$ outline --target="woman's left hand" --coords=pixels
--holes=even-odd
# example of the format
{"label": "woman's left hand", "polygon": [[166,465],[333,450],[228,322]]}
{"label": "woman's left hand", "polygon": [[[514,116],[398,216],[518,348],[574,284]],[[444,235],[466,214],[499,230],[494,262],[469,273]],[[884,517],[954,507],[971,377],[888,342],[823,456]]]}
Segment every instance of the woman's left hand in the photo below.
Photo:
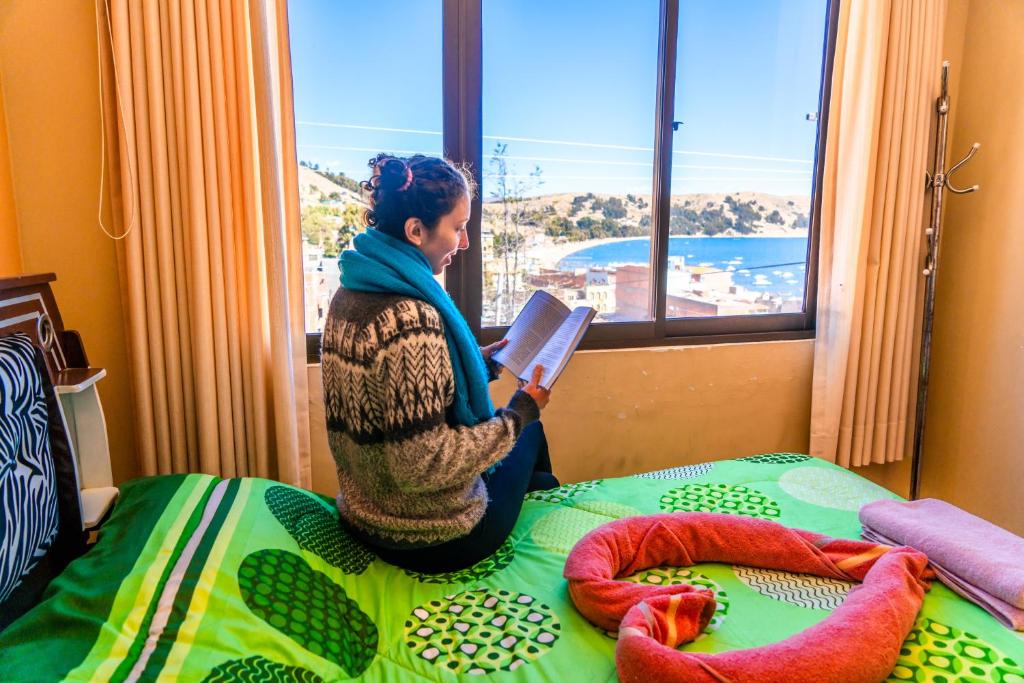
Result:
{"label": "woman's left hand", "polygon": [[[503,339],[484,347],[480,348],[481,353],[486,361],[490,361],[493,353],[507,346],[509,339]],[[497,368],[497,374],[500,375],[503,368],[499,365]]]}

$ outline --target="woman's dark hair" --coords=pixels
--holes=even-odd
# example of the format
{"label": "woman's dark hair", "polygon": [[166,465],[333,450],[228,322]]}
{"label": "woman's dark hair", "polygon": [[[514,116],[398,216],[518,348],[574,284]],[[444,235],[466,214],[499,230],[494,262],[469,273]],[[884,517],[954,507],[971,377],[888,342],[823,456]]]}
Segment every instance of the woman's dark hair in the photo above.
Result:
{"label": "woman's dark hair", "polygon": [[381,153],[369,160],[368,165],[373,171],[372,177],[360,185],[369,196],[370,206],[365,213],[366,223],[392,237],[406,241],[405,224],[410,217],[418,218],[430,231],[435,229],[441,217],[451,212],[459,200],[466,194],[474,195],[475,185],[468,171],[442,158],[419,155],[403,158]]}

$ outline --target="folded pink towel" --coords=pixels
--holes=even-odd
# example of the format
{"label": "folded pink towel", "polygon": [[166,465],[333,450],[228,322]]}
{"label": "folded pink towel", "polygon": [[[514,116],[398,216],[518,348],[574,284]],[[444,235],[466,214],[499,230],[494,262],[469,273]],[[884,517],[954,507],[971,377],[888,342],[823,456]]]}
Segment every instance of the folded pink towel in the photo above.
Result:
{"label": "folded pink towel", "polygon": [[990,612],[1011,629],[1024,630],[1024,539],[948,503],[934,498],[907,502],[880,500],[862,506],[859,515],[865,538],[882,543],[910,546],[926,554],[938,578],[954,591]]}
{"label": "folded pink towel", "polygon": [[[677,513],[624,518],[595,529],[576,544],[563,569],[575,607],[591,622],[605,629],[620,629],[615,662],[623,683],[798,683],[877,683],[891,672],[918,613],[929,576],[926,557],[915,550],[833,538],[759,519],[712,513]],[[663,565],[686,566],[705,561],[741,564],[862,582],[827,619],[784,641],[767,646],[714,654],[677,651],[674,647],[693,640],[708,623],[716,608],[712,592],[687,585],[657,586],[615,580],[643,569]]]}

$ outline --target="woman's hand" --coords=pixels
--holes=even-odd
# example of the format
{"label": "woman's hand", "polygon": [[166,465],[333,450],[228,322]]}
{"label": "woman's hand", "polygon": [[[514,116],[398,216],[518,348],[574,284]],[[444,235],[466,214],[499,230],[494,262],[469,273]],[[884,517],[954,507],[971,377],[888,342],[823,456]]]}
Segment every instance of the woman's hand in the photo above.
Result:
{"label": "woman's hand", "polygon": [[[484,347],[480,347],[480,351],[485,361],[490,361],[493,354],[497,351],[505,347],[510,341],[506,338]],[[496,365],[495,375],[499,378],[503,369],[501,365]]]}
{"label": "woman's hand", "polygon": [[543,376],[544,370],[543,366],[538,364],[534,367],[530,383],[519,380],[519,389],[527,393],[533,398],[539,409],[544,409],[549,402],[551,391],[540,386],[539,382]]}

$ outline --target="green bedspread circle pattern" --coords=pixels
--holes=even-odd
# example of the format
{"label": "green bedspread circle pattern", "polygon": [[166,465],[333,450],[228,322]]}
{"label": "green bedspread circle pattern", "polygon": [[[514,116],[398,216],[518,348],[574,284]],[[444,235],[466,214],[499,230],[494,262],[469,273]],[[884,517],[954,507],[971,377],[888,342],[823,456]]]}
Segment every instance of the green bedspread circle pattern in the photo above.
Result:
{"label": "green bedspread circle pattern", "polygon": [[[340,529],[331,499],[263,479],[221,479],[205,475],[178,475],[129,481],[97,544],[54,582],[44,602],[0,634],[0,681],[174,680],[440,682],[453,683],[476,674],[504,681],[615,681],[614,641],[575,612],[561,574],[567,553],[583,535],[604,523],[627,515],[696,510],[752,515],[838,537],[859,537],[856,507],[868,500],[895,496],[848,471],[802,454],[781,453],[696,465],[688,463],[647,475],[574,483],[528,496],[512,535],[496,555],[465,571],[433,576],[410,574],[375,557]],[[686,581],[716,591],[720,604],[711,628],[686,650],[716,652],[776,643],[825,618],[843,599],[847,586],[776,572],[706,562],[689,568],[661,567],[637,572],[626,581]],[[1024,678],[1024,640],[938,583],[928,592],[917,624],[888,680],[928,683],[1020,683]]]}

